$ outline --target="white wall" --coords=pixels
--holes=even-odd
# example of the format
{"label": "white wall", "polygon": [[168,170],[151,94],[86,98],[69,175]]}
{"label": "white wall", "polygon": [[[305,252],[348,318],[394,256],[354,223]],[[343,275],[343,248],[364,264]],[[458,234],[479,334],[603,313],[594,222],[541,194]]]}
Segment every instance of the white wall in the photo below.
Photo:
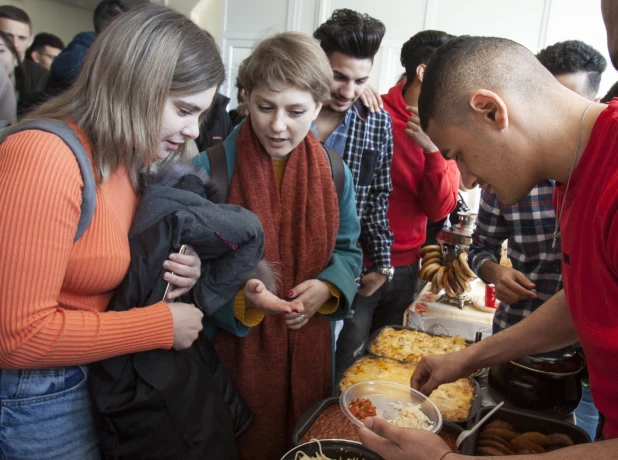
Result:
{"label": "white wall", "polygon": [[92,19],[92,11],[84,8],[76,7],[60,2],[53,0],[1,0],[0,4],[16,6],[27,12],[32,21],[34,35],[40,32],[47,32],[59,36],[67,45],[78,32],[94,30]]}

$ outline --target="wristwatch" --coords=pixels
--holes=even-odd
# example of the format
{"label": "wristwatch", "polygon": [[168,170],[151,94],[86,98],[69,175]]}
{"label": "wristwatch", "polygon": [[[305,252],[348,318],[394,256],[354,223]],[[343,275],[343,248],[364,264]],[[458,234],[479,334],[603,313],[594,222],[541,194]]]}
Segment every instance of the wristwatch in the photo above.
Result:
{"label": "wristwatch", "polygon": [[392,281],[394,274],[394,268],[389,266],[376,266],[375,268],[375,272],[384,276],[387,278],[388,282]]}

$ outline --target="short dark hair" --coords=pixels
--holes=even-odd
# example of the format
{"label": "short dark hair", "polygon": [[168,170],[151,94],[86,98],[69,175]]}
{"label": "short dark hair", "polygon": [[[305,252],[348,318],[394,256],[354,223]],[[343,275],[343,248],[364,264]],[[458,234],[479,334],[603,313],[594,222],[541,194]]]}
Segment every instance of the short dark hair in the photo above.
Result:
{"label": "short dark hair", "polygon": [[430,118],[444,125],[461,123],[467,110],[469,95],[474,91],[481,88],[493,91],[502,91],[534,98],[542,98],[550,86],[557,83],[555,78],[526,47],[505,38],[461,36],[451,39],[437,50],[428,62],[419,97],[419,115],[422,129],[426,132]]}
{"label": "short dark hair", "polygon": [[380,21],[367,15],[348,9],[338,9],[333,12],[332,16],[315,31],[313,35],[319,42],[326,55],[330,56],[333,52],[340,52],[347,56],[353,57],[357,59],[373,59],[379,49],[386,30],[385,25]]}
{"label": "short dark hair", "polygon": [[32,23],[30,18],[28,14],[23,10],[17,7],[9,5],[2,5],[0,8],[0,18],[10,19],[22,23],[27,24],[32,29]]}
{"label": "short dark hair", "polygon": [[406,70],[406,77],[409,82],[413,81],[416,76],[416,70],[420,64],[426,64],[438,48],[454,36],[442,31],[432,30],[425,30],[414,35],[404,44],[401,51],[400,60],[401,64]]}
{"label": "short dark hair", "polygon": [[609,90],[601,100],[600,102],[605,103],[609,103],[613,98],[618,97],[618,82],[616,82]]}
{"label": "short dark hair", "polygon": [[131,6],[124,0],[102,0],[97,6],[94,11],[93,18],[94,27],[97,34],[101,32],[108,24],[112,20],[121,14],[130,10]]}
{"label": "short dark hair", "polygon": [[595,96],[598,92],[601,80],[601,75],[605,70],[607,66],[607,62],[600,52],[591,46],[579,40],[568,40],[570,41],[559,42],[547,47],[539,52],[536,56],[539,60],[554,76],[582,72],[588,72],[588,88],[591,95]]}
{"label": "short dark hair", "polygon": [[26,53],[26,57],[31,60],[31,53],[34,51],[40,52],[44,52],[46,46],[47,46],[63,50],[65,46],[62,40],[58,36],[48,33],[42,32],[35,36],[32,44]]}

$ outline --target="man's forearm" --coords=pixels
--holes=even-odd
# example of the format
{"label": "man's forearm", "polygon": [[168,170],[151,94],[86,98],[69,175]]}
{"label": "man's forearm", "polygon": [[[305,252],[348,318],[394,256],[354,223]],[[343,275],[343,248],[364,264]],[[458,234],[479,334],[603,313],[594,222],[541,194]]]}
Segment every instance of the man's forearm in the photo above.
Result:
{"label": "man's forearm", "polygon": [[479,272],[479,277],[484,280],[490,284],[495,284],[496,267],[499,267],[499,264],[498,264],[492,260],[485,260],[480,267]]}
{"label": "man's forearm", "polygon": [[577,341],[577,336],[567,305],[564,291],[560,291],[526,318],[517,324],[470,347],[461,352],[466,358],[466,362],[476,369],[502,363],[525,356],[551,351],[564,347]]}
{"label": "man's forearm", "polygon": [[[610,440],[573,446],[561,449],[548,453],[536,455],[523,455],[509,456],[509,460],[528,460],[534,457],[544,460],[580,460],[584,459],[605,460],[614,460],[618,459],[618,438]],[[473,457],[461,455],[451,455],[447,456],[445,460],[465,460]],[[482,457],[489,460],[499,460],[503,458],[502,457]]]}

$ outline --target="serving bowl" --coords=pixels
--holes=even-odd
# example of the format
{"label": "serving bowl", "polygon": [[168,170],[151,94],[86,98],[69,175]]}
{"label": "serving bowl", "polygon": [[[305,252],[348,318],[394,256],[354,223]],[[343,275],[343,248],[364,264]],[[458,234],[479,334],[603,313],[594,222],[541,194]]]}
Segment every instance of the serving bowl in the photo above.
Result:
{"label": "serving bowl", "polygon": [[358,398],[366,398],[371,400],[372,405],[376,407],[377,417],[389,420],[395,419],[399,415],[397,409],[393,406],[398,403],[406,404],[411,403],[417,405],[422,413],[427,417],[432,425],[431,432],[438,433],[442,426],[442,416],[436,405],[423,394],[411,388],[399,384],[383,381],[365,381],[351,386],[341,393],[339,401],[341,408],[345,415],[356,425],[360,427],[364,426],[363,422],[353,415],[349,408],[349,404]]}

